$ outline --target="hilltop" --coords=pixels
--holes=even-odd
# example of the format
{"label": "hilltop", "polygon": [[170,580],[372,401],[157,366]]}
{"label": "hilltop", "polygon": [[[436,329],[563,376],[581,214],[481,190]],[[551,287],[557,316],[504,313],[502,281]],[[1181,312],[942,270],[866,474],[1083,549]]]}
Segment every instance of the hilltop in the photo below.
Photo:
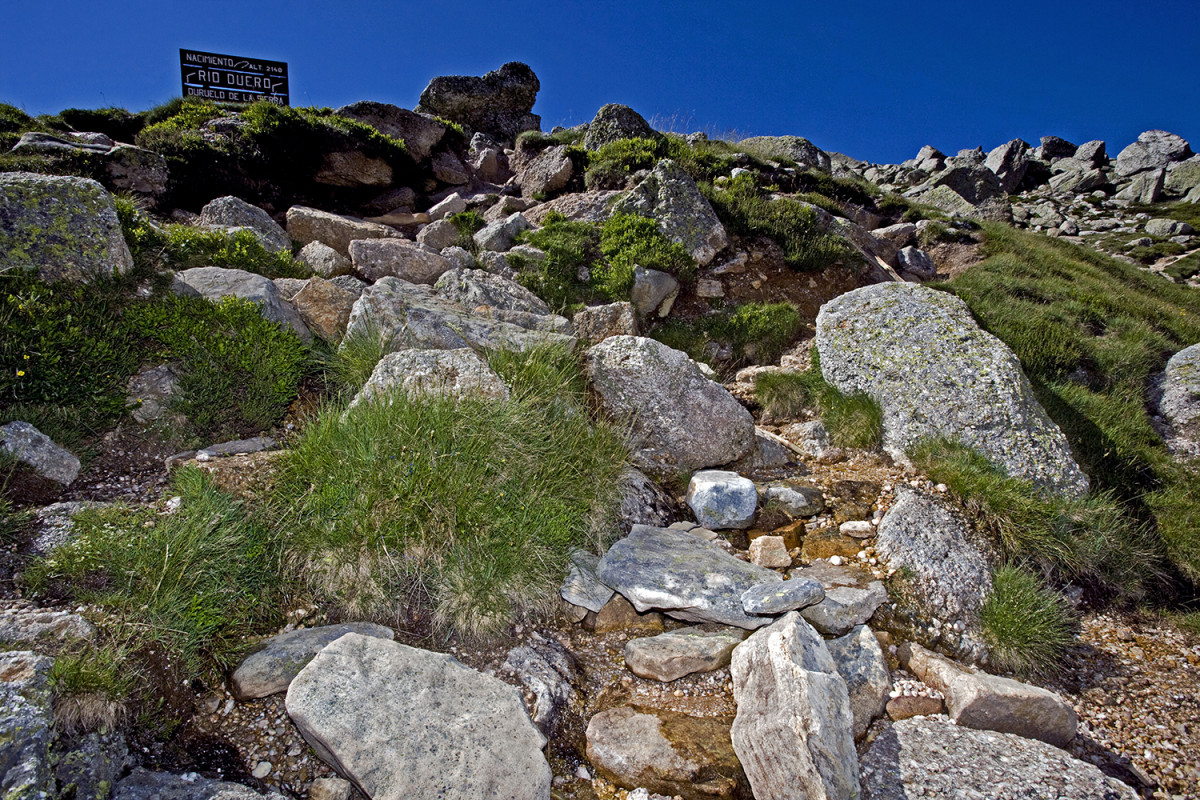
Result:
{"label": "hilltop", "polygon": [[1200,156],[1173,133],[1149,130],[1124,147],[1046,137],[946,155],[928,146],[902,164],[869,164],[790,135],[719,141],[703,134],[656,130],[632,107],[605,104],[588,124],[542,132],[533,70],[513,62],[488,75],[435,77],[411,110],[366,100],[335,109],[175,101],[147,111],[69,109],[39,118],[0,104],[0,615],[3,648],[0,783],[9,797],[675,797],[900,797],[968,790],[984,797],[1200,797],[1199,611],[1200,433]]}

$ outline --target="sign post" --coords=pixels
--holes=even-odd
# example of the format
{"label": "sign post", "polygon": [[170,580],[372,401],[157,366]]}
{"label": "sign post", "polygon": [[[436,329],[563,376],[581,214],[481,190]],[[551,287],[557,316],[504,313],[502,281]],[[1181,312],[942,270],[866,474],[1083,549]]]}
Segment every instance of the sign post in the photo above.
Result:
{"label": "sign post", "polygon": [[183,96],[228,103],[250,103],[262,100],[285,106],[289,105],[287,63],[196,51],[180,48],[180,56]]}

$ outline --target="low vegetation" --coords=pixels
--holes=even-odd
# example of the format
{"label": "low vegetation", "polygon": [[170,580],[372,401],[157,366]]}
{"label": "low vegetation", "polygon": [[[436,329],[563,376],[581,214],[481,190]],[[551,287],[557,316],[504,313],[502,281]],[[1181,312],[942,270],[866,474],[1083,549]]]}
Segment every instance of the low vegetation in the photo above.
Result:
{"label": "low vegetation", "polygon": [[1052,674],[1060,669],[1063,657],[1074,641],[1076,627],[1070,607],[1059,593],[1047,588],[1038,576],[1016,566],[1001,566],[993,576],[993,589],[980,612],[980,622],[989,650],[989,662],[992,668],[1028,676]]}
{"label": "low vegetation", "polygon": [[878,404],[865,394],[845,395],[824,380],[821,374],[818,357],[814,348],[812,363],[804,372],[773,372],[763,373],[755,377],[755,395],[765,414],[780,418],[794,418],[806,411],[817,412],[828,431],[832,442],[837,446],[864,449],[877,449],[882,441],[882,412]]}
{"label": "low vegetation", "polygon": [[777,360],[785,348],[795,341],[801,326],[799,312],[789,303],[746,303],[716,310],[711,314],[691,319],[671,319],[656,326],[650,336],[724,373],[746,364],[767,363]]}

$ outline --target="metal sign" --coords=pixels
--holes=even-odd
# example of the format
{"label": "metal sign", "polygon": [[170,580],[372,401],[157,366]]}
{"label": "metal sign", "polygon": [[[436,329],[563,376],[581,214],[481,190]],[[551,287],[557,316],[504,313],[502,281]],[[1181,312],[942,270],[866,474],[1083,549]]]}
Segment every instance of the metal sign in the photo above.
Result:
{"label": "metal sign", "polygon": [[180,56],[183,97],[194,97],[217,102],[248,103],[263,100],[285,106],[289,104],[287,63],[196,51],[180,48]]}

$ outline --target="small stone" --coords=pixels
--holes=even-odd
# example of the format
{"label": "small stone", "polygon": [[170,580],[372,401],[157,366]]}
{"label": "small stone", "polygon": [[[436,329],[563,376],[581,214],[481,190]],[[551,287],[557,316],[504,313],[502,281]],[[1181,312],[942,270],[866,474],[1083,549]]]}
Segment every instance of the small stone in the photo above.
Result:
{"label": "small stone", "polygon": [[864,521],[851,521],[842,523],[839,528],[839,532],[844,535],[860,539],[870,538],[875,535],[875,529],[871,522],[863,520]]}
{"label": "small stone", "polygon": [[749,614],[764,615],[776,615],[803,608],[819,602],[825,597],[824,588],[816,581],[798,577],[781,583],[772,583],[755,586],[743,593],[741,597],[744,610]]}
{"label": "small stone", "polygon": [[271,773],[273,766],[269,761],[261,761],[256,765],[252,771],[253,778],[261,779],[265,778]]}
{"label": "small stone", "polygon": [[767,535],[758,537],[750,543],[749,556],[751,563],[768,568],[783,568],[791,566],[791,558],[788,554],[788,550],[784,543],[783,537]]}
{"label": "small stone", "polygon": [[888,701],[886,708],[886,712],[893,721],[898,721],[918,716],[926,716],[943,713],[945,709],[942,700],[936,698],[921,696],[897,696]]}

